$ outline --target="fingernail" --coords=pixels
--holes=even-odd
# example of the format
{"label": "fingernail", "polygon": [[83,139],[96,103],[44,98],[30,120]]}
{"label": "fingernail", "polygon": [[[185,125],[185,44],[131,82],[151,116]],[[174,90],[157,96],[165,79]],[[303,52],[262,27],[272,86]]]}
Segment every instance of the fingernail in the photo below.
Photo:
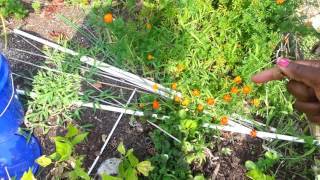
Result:
{"label": "fingernail", "polygon": [[284,68],[288,66],[290,62],[290,60],[286,58],[279,58],[277,61],[277,65],[281,67],[285,67]]}

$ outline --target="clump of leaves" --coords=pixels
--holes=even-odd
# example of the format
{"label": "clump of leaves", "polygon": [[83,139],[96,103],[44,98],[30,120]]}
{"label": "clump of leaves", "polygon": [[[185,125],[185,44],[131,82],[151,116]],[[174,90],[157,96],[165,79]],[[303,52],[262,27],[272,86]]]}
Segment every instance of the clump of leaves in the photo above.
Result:
{"label": "clump of leaves", "polygon": [[257,162],[250,161],[246,161],[245,163],[245,167],[246,167],[248,171],[246,174],[247,177],[254,180],[272,180],[276,179],[272,176],[265,174],[274,164],[278,162],[279,158],[279,156],[277,152],[273,151],[267,151],[264,158],[260,158]]}
{"label": "clump of leaves", "polygon": [[41,2],[39,0],[35,0],[37,1],[34,1],[31,5],[33,9],[36,13],[39,13],[41,9]]}
{"label": "clump of leaves", "polygon": [[117,150],[121,155],[121,162],[118,169],[119,173],[118,177],[116,177],[108,175],[103,175],[102,178],[104,180],[138,180],[138,175],[141,174],[146,177],[150,175],[149,174],[154,168],[151,164],[151,162],[147,160],[140,162],[139,162],[138,158],[134,155],[133,150],[133,149],[126,150],[122,141],[118,146]]}
{"label": "clump of leaves", "polygon": [[23,5],[20,0],[0,0],[0,15],[1,15],[5,18],[9,17],[10,16],[14,16],[16,18],[20,19],[26,16],[28,11],[27,11]]}
{"label": "clump of leaves", "polygon": [[27,123],[31,128],[36,126],[41,127],[49,127],[52,125],[60,124],[61,125],[64,121],[71,120],[73,103],[78,99],[78,91],[80,88],[80,81],[79,77],[75,76],[71,76],[67,74],[61,73],[56,73],[49,71],[40,71],[37,76],[34,77],[33,88],[33,93],[35,93],[33,100],[29,102],[29,109],[26,116]]}
{"label": "clump of leaves", "polygon": [[50,166],[48,165],[55,164],[51,171],[51,175],[58,177],[64,177],[73,180],[82,179],[89,180],[90,178],[86,171],[82,167],[83,156],[77,156],[74,152],[75,146],[85,140],[88,134],[88,132],[82,133],[74,126],[71,124],[67,127],[68,131],[66,135],[62,137],[63,136],[58,136],[53,138],[54,140],[56,151],[49,156],[44,155],[38,158],[36,161],[40,166],[45,167]]}

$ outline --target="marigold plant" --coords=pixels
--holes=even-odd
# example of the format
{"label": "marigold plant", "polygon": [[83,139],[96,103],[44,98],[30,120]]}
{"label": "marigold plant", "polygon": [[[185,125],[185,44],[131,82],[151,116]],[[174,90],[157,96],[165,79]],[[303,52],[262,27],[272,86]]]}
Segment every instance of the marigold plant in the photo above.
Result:
{"label": "marigold plant", "polygon": [[226,102],[230,102],[232,99],[231,95],[227,94],[223,96],[224,101]]}
{"label": "marigold plant", "polygon": [[153,107],[152,105],[153,109],[155,109],[156,110],[160,108],[160,102],[158,100],[154,100],[153,103]]}
{"label": "marigold plant", "polygon": [[236,76],[233,81],[234,83],[239,84],[242,82],[242,78],[240,76]]}
{"label": "marigold plant", "polygon": [[223,116],[220,120],[220,124],[223,125],[227,125],[228,123],[228,117],[227,116]]}
{"label": "marigold plant", "polygon": [[252,88],[250,86],[246,85],[243,87],[243,93],[245,94],[249,94],[252,90]]}
{"label": "marigold plant", "polygon": [[207,99],[207,104],[210,105],[214,105],[215,103],[215,99],[210,97],[208,98]]}
{"label": "marigold plant", "polygon": [[200,90],[198,89],[193,89],[192,91],[192,95],[195,96],[200,96]]}

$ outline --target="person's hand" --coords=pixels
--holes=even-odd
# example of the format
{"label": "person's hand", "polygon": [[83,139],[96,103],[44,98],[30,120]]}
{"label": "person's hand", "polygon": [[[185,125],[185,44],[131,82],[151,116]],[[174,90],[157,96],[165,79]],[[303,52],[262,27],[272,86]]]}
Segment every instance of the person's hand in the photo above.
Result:
{"label": "person's hand", "polygon": [[291,61],[285,58],[277,59],[277,66],[273,68],[263,71],[257,74],[252,77],[252,81],[256,83],[265,83],[269,81],[276,80],[280,80],[284,78],[288,78],[289,82],[287,86],[288,90],[296,99],[294,106],[298,111],[305,113],[310,121],[314,123],[320,124],[320,61],[311,60],[305,61]]}

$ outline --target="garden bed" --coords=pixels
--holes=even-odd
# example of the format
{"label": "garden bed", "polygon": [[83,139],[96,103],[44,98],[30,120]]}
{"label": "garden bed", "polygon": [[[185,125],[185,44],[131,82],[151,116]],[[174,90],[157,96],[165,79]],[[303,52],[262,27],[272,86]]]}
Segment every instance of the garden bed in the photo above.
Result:
{"label": "garden bed", "polygon": [[[310,138],[306,126],[305,118],[294,112],[290,103],[294,100],[286,94],[284,81],[258,87],[250,82],[250,76],[262,69],[270,66],[284,33],[288,31],[284,24],[277,24],[287,17],[284,13],[292,13],[292,9],[297,6],[294,2],[277,3],[272,1],[254,3],[240,0],[233,2],[191,2],[187,4],[175,2],[166,2],[160,3],[145,1],[115,2],[105,5],[92,1],[91,6],[83,4],[79,6],[61,1],[44,2],[39,13],[31,8],[31,1],[25,1],[30,13],[23,20],[9,19],[7,23],[10,29],[20,29],[34,35],[66,46],[81,54],[75,57],[51,50],[41,44],[13,33],[9,35],[8,48],[4,52],[10,60],[12,70],[17,88],[34,92],[34,88],[42,90],[38,73],[46,71],[40,67],[57,69],[71,79],[71,87],[82,92],[82,96],[75,95],[75,99],[83,101],[95,97],[104,105],[103,99],[118,104],[126,104],[136,85],[105,78],[89,65],[80,66],[80,55],[86,55],[100,60],[158,83],[152,86],[156,95],[161,90],[160,84],[181,92],[182,96],[174,95],[173,100],[148,93],[142,88],[134,95],[130,104],[126,107],[143,112],[146,117],[139,117],[124,115],[115,129],[103,153],[99,154],[120,114],[103,110],[70,105],[67,109],[68,113],[61,112],[54,116],[49,115],[46,127],[31,124],[38,121],[27,121],[26,126],[31,127],[41,143],[45,156],[57,151],[53,137],[64,136],[67,132],[66,127],[71,123],[82,131],[90,133],[83,142],[76,146],[72,155],[66,163],[64,173],[58,173],[51,168],[60,169],[58,161],[41,170],[37,177],[41,179],[63,175],[73,168],[70,162],[74,156],[83,155],[82,171],[87,173],[99,155],[99,159],[91,174],[94,178],[98,167],[106,158],[121,157],[117,149],[122,141],[127,149],[132,148],[140,161],[149,159],[154,167],[147,179],[190,179],[194,178],[227,179],[267,178],[288,179],[307,179],[313,176],[311,167],[318,148],[310,144],[300,145],[288,142],[260,140],[256,136],[255,131],[269,131],[269,127],[277,127],[277,133]],[[206,129],[201,124],[226,125],[230,122],[232,113],[237,113],[252,120],[250,135]],[[23,97],[26,107],[30,112],[30,107],[39,107],[35,104],[30,105],[35,98]],[[251,169],[245,166],[247,160],[256,162],[257,169]],[[161,116],[169,116],[170,119],[152,118],[152,112]],[[302,31],[310,37],[317,37],[309,30]],[[47,56],[61,61],[52,61],[41,56]],[[259,20],[249,16],[258,13]],[[268,126],[257,126],[256,122],[264,123]],[[44,74],[53,77],[60,78],[60,75]],[[221,121],[224,117],[228,119],[226,124]],[[155,127],[151,123],[158,124],[162,129]],[[277,158],[270,160],[270,153]],[[179,143],[170,136],[179,139]],[[273,12],[280,17],[273,17]],[[240,14],[239,9],[244,9]]]}

